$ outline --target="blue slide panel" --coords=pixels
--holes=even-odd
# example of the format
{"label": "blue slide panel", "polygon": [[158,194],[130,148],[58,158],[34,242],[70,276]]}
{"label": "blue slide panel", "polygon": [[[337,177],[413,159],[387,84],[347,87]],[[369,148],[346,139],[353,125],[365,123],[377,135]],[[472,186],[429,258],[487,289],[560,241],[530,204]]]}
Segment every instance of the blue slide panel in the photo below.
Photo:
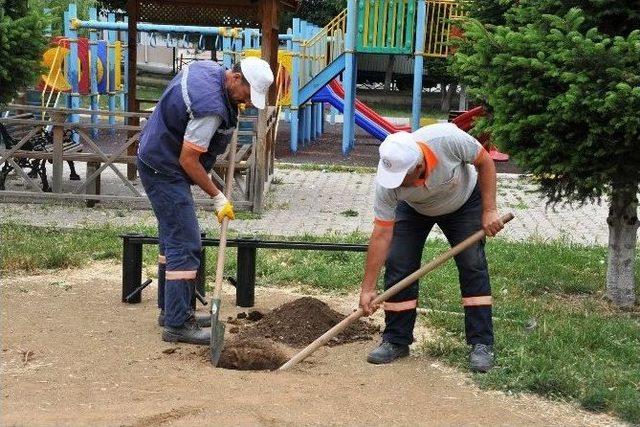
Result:
{"label": "blue slide panel", "polygon": [[[382,141],[390,134],[384,129],[372,121],[356,109],[355,114],[355,123],[361,128],[377,139]],[[343,114],[344,109],[344,102],[342,98],[338,96],[335,92],[325,85],[311,98],[312,102],[327,102]]]}

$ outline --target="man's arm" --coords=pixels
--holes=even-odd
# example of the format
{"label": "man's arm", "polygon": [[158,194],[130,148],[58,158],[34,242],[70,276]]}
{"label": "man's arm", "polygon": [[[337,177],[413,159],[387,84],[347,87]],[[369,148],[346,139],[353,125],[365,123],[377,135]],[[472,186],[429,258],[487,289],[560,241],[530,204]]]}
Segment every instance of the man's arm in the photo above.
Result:
{"label": "man's arm", "polygon": [[191,148],[190,144],[183,144],[179,159],[180,165],[195,184],[199,186],[203,191],[213,198],[218,195],[220,191],[213,182],[200,162],[199,159],[202,152],[195,149]]}
{"label": "man's arm", "polygon": [[474,164],[478,171],[478,182],[481,194],[482,202],[482,226],[488,236],[493,236],[505,227],[498,213],[496,203],[496,169],[493,161],[486,150],[482,149]]}
{"label": "man's arm", "polygon": [[376,285],[380,272],[387,258],[393,234],[393,226],[375,224],[370,240],[365,265],[365,274],[362,283],[359,305],[367,316],[376,311],[377,307],[372,306],[372,301],[377,296]]}

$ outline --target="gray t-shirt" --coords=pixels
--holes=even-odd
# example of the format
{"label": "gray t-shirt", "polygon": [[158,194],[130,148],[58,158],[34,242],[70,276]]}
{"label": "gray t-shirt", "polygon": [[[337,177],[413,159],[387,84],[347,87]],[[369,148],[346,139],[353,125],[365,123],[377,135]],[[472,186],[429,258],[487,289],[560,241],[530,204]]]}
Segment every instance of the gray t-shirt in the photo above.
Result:
{"label": "gray t-shirt", "polygon": [[214,134],[220,126],[222,122],[222,118],[217,115],[211,115],[198,118],[191,118],[187,124],[184,137],[184,144],[188,147],[198,152],[203,153],[207,151],[211,140]]}
{"label": "gray t-shirt", "polygon": [[376,183],[375,188],[374,208],[375,222],[381,225],[392,225],[395,218],[395,210],[399,201],[405,201],[419,213],[428,216],[438,216],[453,212],[461,207],[470,196],[477,182],[477,172],[473,164],[482,152],[483,147],[477,140],[451,123],[440,123],[423,127],[412,133],[421,149],[427,162],[427,173],[424,183],[418,182],[416,186],[387,189]]}

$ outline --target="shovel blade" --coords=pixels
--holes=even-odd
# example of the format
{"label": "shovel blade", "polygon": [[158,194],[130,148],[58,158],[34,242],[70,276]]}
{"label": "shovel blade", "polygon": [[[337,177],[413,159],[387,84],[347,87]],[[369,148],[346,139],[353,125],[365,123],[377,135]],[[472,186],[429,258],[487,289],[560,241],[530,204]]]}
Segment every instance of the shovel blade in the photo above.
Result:
{"label": "shovel blade", "polygon": [[219,299],[214,299],[211,303],[212,312],[211,315],[211,330],[210,353],[210,360],[212,365],[217,366],[219,361],[224,343],[225,324],[218,320],[219,316],[220,303]]}

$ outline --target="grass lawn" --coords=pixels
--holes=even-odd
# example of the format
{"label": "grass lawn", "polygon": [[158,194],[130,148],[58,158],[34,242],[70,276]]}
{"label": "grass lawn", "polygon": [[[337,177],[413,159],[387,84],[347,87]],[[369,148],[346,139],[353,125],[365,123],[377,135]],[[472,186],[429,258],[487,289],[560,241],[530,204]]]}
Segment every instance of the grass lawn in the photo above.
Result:
{"label": "grass lawn", "polygon": [[[640,310],[620,311],[611,306],[604,297],[606,248],[537,242],[514,243],[496,239],[487,244],[495,304],[494,308],[497,360],[498,366],[488,374],[473,376],[482,387],[499,389],[511,392],[532,392],[554,399],[574,401],[591,411],[612,413],[631,423],[640,423]],[[123,230],[114,228],[62,230],[8,224],[0,226],[0,272],[31,271],[48,268],[82,267],[92,260],[121,258],[120,233],[135,231],[156,235],[154,229]],[[363,254],[307,251],[265,250],[260,249],[257,270],[259,283],[274,285],[297,285],[327,292],[346,293],[356,291],[362,276]],[[454,263],[450,262],[421,281],[421,306],[439,310],[420,318],[437,332],[432,340],[421,345],[424,352],[466,370],[466,348],[461,317],[447,312],[461,313],[457,274]],[[299,236],[293,239],[348,242],[366,242],[366,235],[354,235],[317,237]],[[144,253],[145,275],[155,275],[156,249],[148,246]],[[429,260],[448,247],[442,242],[429,242],[423,258]],[[235,268],[235,256],[231,252],[227,259],[228,272]],[[215,262],[207,262],[208,278],[213,279]],[[524,327],[534,318],[537,327]],[[213,258],[215,251],[212,247],[207,254]]]}
{"label": "grass lawn", "polygon": [[[138,86],[137,91],[137,98],[141,99],[158,100],[164,91],[163,88],[148,86]],[[109,95],[98,95],[98,100],[99,110],[108,110]],[[90,96],[82,96],[80,99],[80,108],[90,109]],[[155,105],[155,103],[141,102],[141,108],[147,108]],[[121,98],[116,95],[116,107],[119,111],[121,108],[119,99]],[[61,99],[59,106],[64,103]]]}
{"label": "grass lawn", "polygon": [[[366,103],[368,106],[382,116],[389,117],[403,117],[410,118],[412,114],[411,103],[409,102],[405,105],[392,105],[380,103]],[[434,122],[438,120],[446,120],[448,117],[448,113],[437,110],[426,110],[422,109],[421,116],[422,120],[429,119]]]}

